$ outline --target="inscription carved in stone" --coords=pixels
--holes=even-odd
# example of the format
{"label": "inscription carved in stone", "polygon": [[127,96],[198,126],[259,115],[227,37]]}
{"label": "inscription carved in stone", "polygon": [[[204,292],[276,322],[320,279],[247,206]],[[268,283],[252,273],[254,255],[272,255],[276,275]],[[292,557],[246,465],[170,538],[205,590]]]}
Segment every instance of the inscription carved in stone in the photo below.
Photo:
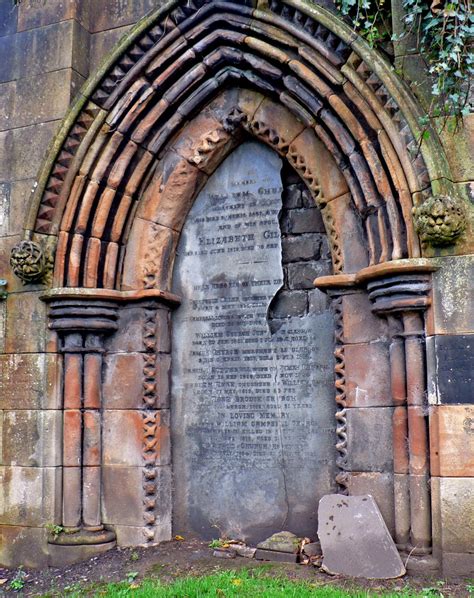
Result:
{"label": "inscription carved in stone", "polygon": [[258,143],[248,142],[233,153],[215,173],[197,199],[184,227],[175,268],[174,291],[182,296],[183,302],[173,319],[173,382],[172,417],[174,484],[174,531],[195,532],[204,537],[230,536],[258,542],[275,531],[286,529],[301,535],[315,535],[318,499],[334,490],[334,458],[335,430],[333,396],[332,316],[326,312],[281,320],[281,326],[270,326],[269,308],[283,284],[282,250],[279,217],[282,206],[281,160],[275,153]]}

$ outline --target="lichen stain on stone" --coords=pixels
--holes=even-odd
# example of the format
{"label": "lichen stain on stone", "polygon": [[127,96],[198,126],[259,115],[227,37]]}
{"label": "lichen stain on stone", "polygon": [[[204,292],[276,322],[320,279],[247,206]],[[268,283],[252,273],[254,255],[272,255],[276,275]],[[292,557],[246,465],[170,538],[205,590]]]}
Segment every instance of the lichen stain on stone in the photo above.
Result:
{"label": "lichen stain on stone", "polygon": [[473,259],[465,258],[460,258],[453,260],[449,260],[449,266],[445,267],[441,272],[443,291],[441,294],[441,303],[443,316],[450,319],[462,306],[467,306],[469,299],[469,292],[471,284],[470,275]]}

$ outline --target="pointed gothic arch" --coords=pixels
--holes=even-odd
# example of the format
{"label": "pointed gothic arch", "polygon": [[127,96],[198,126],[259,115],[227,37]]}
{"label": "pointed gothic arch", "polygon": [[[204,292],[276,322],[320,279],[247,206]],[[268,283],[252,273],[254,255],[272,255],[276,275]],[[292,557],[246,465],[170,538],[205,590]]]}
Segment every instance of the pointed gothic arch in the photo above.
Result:
{"label": "pointed gothic arch", "polygon": [[[213,2],[170,3],[142,21],[133,33],[122,42],[102,70],[85,85],[82,95],[70,112],[43,169],[25,230],[28,237],[59,236],[57,264],[84,263],[91,254],[100,255],[112,268],[125,244],[134,207],[148,175],[156,166],[171,139],[189,120],[227,87],[248,87],[285,108],[321,141],[340,169],[351,193],[351,203],[363,226],[371,265],[420,255],[419,243],[413,228],[411,211],[420,191],[429,188],[430,182],[447,176],[446,162],[435,136],[418,151],[417,105],[387,65],[331,13],[310,3],[274,1],[267,6],[253,7],[253,3]],[[56,267],[55,286],[84,286],[84,280],[66,280]],[[96,286],[116,287],[118,280],[109,278]],[[291,158],[291,147],[282,145],[281,152]],[[104,222],[97,226],[97,213]]]}
{"label": "pointed gothic arch", "polygon": [[[82,473],[70,464],[63,486],[65,526],[85,532],[83,543],[108,543],[113,536],[102,531],[100,512],[100,459],[89,449],[98,439],[103,341],[99,338],[120,328],[117,304],[136,301],[143,306],[145,347],[143,433],[144,535],[147,543],[170,536],[170,527],[156,533],[159,486],[155,432],[157,428],[155,360],[159,322],[179,299],[169,294],[174,253],[189,208],[210,174],[247,134],[258,138],[278,152],[301,176],[322,212],[331,245],[334,275],[318,282],[333,295],[336,315],[336,390],[340,486],[347,491],[347,431],[346,426],[344,305],[362,294],[377,312],[389,318],[393,347],[390,364],[393,377],[403,371],[407,376],[407,388],[393,399],[399,410],[394,425],[394,454],[400,461],[396,530],[397,543],[406,548],[410,535],[421,553],[431,550],[429,491],[417,483],[426,477],[428,453],[426,433],[412,468],[404,445],[409,426],[418,433],[425,425],[423,413],[407,410],[407,395],[418,410],[423,399],[424,356],[420,341],[424,334],[421,313],[429,306],[429,264],[419,259],[422,251],[413,227],[412,210],[435,181],[450,180],[446,159],[434,133],[419,150],[418,106],[387,63],[331,13],[307,0],[282,0],[235,2],[200,0],[172,1],[142,20],[117,47],[99,72],[88,81],[71,109],[43,167],[25,229],[25,238],[55,250],[54,275],[47,299],[51,304],[51,327],[60,333],[65,362],[65,409],[70,420],[85,400],[87,412],[85,448],[74,445],[72,453],[83,450]],[[86,479],[92,496],[70,494]],[[401,342],[406,343],[406,351],[399,351]]]}

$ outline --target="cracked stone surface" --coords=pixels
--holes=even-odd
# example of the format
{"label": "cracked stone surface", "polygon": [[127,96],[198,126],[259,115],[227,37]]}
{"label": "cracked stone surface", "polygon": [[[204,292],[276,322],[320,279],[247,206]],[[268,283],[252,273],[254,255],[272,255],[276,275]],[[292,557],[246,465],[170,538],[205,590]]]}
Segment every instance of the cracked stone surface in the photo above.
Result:
{"label": "cracked stone surface", "polygon": [[255,142],[248,142],[235,151],[213,175],[197,199],[190,213],[181,238],[175,272],[174,292],[182,296],[183,302],[173,319],[173,353],[172,426],[174,476],[175,533],[195,532],[205,539],[224,535],[256,543],[283,529],[304,536],[315,536],[317,506],[320,496],[333,491],[334,469],[333,338],[332,315],[327,312],[280,320],[277,329],[269,330],[269,306],[283,284],[282,249],[279,215],[282,207],[281,160],[274,152]]}

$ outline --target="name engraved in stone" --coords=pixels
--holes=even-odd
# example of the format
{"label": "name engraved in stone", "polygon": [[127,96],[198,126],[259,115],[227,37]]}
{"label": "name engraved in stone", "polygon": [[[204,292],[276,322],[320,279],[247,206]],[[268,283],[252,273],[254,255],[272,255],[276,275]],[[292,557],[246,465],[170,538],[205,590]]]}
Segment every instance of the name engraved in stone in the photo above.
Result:
{"label": "name engraved in stone", "polygon": [[175,270],[175,291],[184,298],[173,319],[173,456],[179,524],[209,536],[215,535],[214,525],[240,536],[255,537],[293,525],[292,531],[309,533],[316,514],[318,497],[332,490],[332,474],[334,467],[334,415],[332,381],[332,322],[330,313],[289,319],[272,335],[268,320],[269,306],[283,284],[283,274],[279,217],[282,207],[281,160],[264,146],[252,142],[242,146],[219,168],[195,202],[182,233]]}

